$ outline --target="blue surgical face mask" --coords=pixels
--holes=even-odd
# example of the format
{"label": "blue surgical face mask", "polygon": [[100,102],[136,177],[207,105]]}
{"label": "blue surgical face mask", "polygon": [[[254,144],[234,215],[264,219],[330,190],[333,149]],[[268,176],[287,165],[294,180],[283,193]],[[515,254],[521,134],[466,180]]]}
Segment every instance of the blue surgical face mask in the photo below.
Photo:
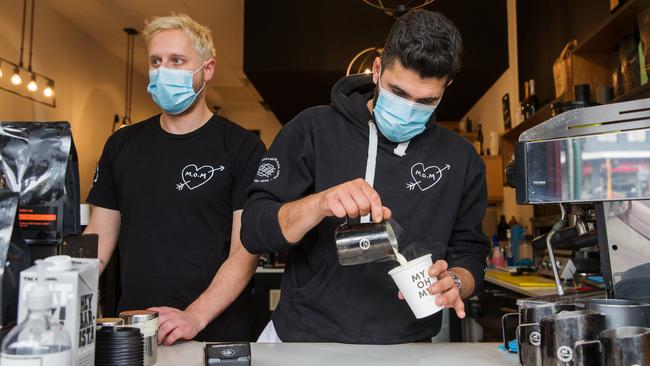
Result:
{"label": "blue surgical face mask", "polygon": [[189,108],[194,102],[205,86],[205,80],[199,92],[195,92],[193,88],[193,75],[204,67],[205,61],[197,70],[193,71],[188,70],[172,69],[161,67],[149,71],[149,75],[150,81],[147,90],[157,104],[167,113],[173,115],[180,114]]}
{"label": "blue surgical face mask", "polygon": [[412,102],[382,89],[378,81],[379,93],[373,109],[374,118],[382,134],[388,139],[393,142],[400,143],[411,139],[424,131],[428,122],[435,110],[439,102],[433,106]]}

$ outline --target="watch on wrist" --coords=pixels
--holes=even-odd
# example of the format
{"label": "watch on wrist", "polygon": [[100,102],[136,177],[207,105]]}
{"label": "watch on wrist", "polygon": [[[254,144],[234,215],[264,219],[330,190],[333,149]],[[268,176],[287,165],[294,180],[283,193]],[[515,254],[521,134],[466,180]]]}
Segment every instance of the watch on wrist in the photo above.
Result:
{"label": "watch on wrist", "polygon": [[449,276],[451,277],[455,285],[458,289],[459,290],[459,294],[462,294],[463,286],[462,287],[462,282],[460,278],[456,273],[452,271],[448,271]]}

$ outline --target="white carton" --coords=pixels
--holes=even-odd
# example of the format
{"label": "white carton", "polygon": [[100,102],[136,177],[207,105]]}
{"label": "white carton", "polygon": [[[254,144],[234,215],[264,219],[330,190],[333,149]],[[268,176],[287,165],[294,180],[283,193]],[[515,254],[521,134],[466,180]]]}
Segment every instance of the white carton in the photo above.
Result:
{"label": "white carton", "polygon": [[[72,339],[72,364],[79,366],[93,366],[95,355],[95,323],[97,316],[97,305],[99,269],[99,259],[73,258],[66,256],[55,256],[45,259],[48,264],[46,278],[46,282],[54,294],[54,303],[56,307],[52,318],[61,322]],[[18,323],[22,322],[27,315],[26,301],[27,293],[36,285],[38,276],[37,266],[33,266],[21,272],[19,296]]]}

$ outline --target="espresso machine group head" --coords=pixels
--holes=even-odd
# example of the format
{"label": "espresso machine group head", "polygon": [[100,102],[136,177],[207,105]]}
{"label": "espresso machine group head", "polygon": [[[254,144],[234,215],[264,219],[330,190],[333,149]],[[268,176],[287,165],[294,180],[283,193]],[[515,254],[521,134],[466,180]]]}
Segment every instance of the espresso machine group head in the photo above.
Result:
{"label": "espresso machine group head", "polygon": [[[510,167],[510,184],[516,188],[517,204],[561,204],[562,216],[547,237],[548,254],[552,257],[551,242],[560,237],[569,216],[568,208],[593,207],[595,212],[595,234],[575,227],[571,233],[565,232],[564,237],[569,238],[590,235],[597,239],[600,251],[601,266],[606,288],[613,296],[646,302],[650,302],[650,289],[640,284],[650,279],[650,99],[609,104],[567,111],[523,132],[516,143],[514,167]],[[564,292],[556,275],[559,295]]]}

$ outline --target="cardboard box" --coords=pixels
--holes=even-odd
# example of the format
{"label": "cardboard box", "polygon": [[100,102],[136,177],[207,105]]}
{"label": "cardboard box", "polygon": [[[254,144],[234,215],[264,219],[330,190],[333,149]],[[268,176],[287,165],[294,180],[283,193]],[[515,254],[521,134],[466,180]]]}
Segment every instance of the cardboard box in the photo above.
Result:
{"label": "cardboard box", "polygon": [[[47,257],[46,262],[55,264],[48,266],[45,280],[53,294],[56,308],[52,318],[61,322],[70,336],[72,343],[72,355],[73,365],[82,366],[93,366],[95,355],[95,323],[97,316],[99,265],[99,259],[72,258],[65,256]],[[22,322],[27,316],[26,297],[30,290],[36,285],[38,277],[37,266],[33,266],[21,272],[19,298],[18,321]]]}

